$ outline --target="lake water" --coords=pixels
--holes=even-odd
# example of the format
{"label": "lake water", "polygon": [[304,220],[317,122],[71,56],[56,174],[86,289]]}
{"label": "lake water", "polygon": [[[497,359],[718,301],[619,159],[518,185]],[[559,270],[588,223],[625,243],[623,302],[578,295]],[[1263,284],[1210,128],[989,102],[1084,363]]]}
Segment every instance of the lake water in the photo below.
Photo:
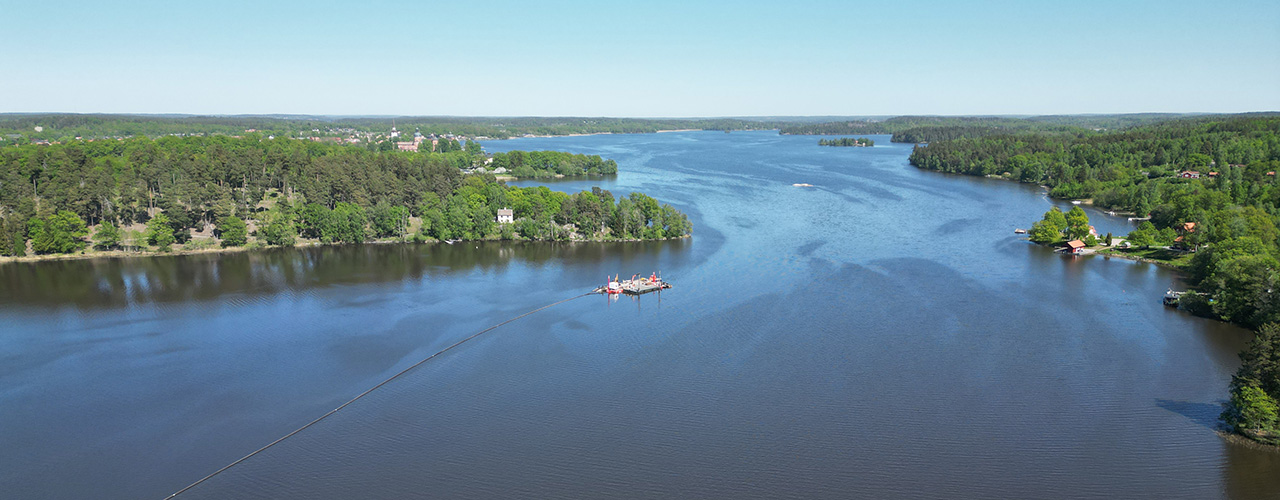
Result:
{"label": "lake water", "polygon": [[[1052,204],[1036,186],[919,171],[905,163],[911,148],[878,135],[876,148],[817,147],[818,137],[756,133],[692,132],[509,140],[484,143],[489,151],[549,149],[595,154],[618,160],[622,172],[613,178],[551,182],[550,187],[573,192],[596,184],[619,195],[642,190],[690,214],[696,236],[686,241],[604,244],[370,245],[196,256],[0,265],[0,490],[5,498],[162,498],[304,424],[398,371],[477,331],[548,303],[582,294],[612,274],[661,272],[676,288],[638,298],[581,297],[501,327],[440,356],[320,423],[185,493],[181,498],[287,498],[526,497],[539,498],[1270,498],[1280,492],[1280,453],[1234,444],[1214,434],[1216,415],[1249,332],[1161,307],[1160,296],[1178,277],[1153,265],[1097,257],[1067,258],[1023,241],[1012,229],[1029,226]],[[1089,211],[1100,232],[1126,233],[1129,222]]]}

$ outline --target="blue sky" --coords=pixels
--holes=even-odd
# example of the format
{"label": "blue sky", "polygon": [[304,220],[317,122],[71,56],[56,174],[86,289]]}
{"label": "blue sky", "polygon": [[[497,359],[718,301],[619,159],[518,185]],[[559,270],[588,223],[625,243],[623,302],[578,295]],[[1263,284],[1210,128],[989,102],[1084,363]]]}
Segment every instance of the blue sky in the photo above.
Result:
{"label": "blue sky", "polygon": [[0,45],[7,49],[0,65],[0,112],[258,113],[511,116],[515,115],[672,117],[681,116],[1116,113],[1125,112],[1230,112],[1280,110],[1280,2],[1085,1],[1073,2],[570,2],[407,2],[239,2],[40,2],[0,0]]}

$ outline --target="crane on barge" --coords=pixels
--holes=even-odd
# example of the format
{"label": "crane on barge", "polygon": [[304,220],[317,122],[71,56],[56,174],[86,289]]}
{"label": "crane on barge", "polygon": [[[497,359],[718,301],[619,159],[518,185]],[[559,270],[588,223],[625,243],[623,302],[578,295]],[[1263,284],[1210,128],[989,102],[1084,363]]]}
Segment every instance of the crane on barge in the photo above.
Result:
{"label": "crane on barge", "polygon": [[595,289],[594,293],[614,295],[619,294],[639,295],[672,288],[671,284],[662,280],[655,271],[648,278],[638,276],[638,274],[627,280],[621,280],[620,275],[609,279],[605,285]]}

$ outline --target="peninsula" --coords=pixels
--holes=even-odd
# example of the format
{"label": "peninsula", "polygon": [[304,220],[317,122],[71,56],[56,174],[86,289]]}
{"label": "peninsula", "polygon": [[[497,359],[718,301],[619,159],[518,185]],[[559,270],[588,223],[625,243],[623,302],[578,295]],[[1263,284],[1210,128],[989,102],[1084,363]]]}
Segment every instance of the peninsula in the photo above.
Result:
{"label": "peninsula", "polygon": [[263,137],[253,133],[243,136],[141,138],[14,145],[0,148],[0,181],[7,187],[0,195],[0,256],[19,259],[30,255],[58,257],[204,251],[279,246],[387,241],[528,240],[551,241],[667,239],[689,236],[692,228],[686,215],[640,192],[622,196],[597,188],[571,195],[541,187],[510,187],[495,179],[495,170],[511,167],[515,174],[549,172],[565,175],[616,173],[616,162],[592,156],[553,152],[513,152],[486,157],[471,143],[456,150],[438,145],[422,151],[376,150],[315,141]]}

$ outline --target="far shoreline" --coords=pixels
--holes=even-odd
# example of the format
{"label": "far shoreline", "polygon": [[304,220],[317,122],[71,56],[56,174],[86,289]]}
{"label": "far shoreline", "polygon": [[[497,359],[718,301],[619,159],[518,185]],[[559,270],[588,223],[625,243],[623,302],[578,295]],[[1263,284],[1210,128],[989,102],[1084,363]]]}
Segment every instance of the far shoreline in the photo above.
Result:
{"label": "far shoreline", "polygon": [[[692,132],[717,131],[706,129],[666,129],[649,132],[601,132],[558,134],[529,134],[504,138],[487,138],[482,140],[502,141],[526,138],[550,138],[573,137],[581,137],[603,135],[640,135],[683,132]],[[762,131],[779,130],[777,129],[743,129],[742,132],[753,131]]]}

